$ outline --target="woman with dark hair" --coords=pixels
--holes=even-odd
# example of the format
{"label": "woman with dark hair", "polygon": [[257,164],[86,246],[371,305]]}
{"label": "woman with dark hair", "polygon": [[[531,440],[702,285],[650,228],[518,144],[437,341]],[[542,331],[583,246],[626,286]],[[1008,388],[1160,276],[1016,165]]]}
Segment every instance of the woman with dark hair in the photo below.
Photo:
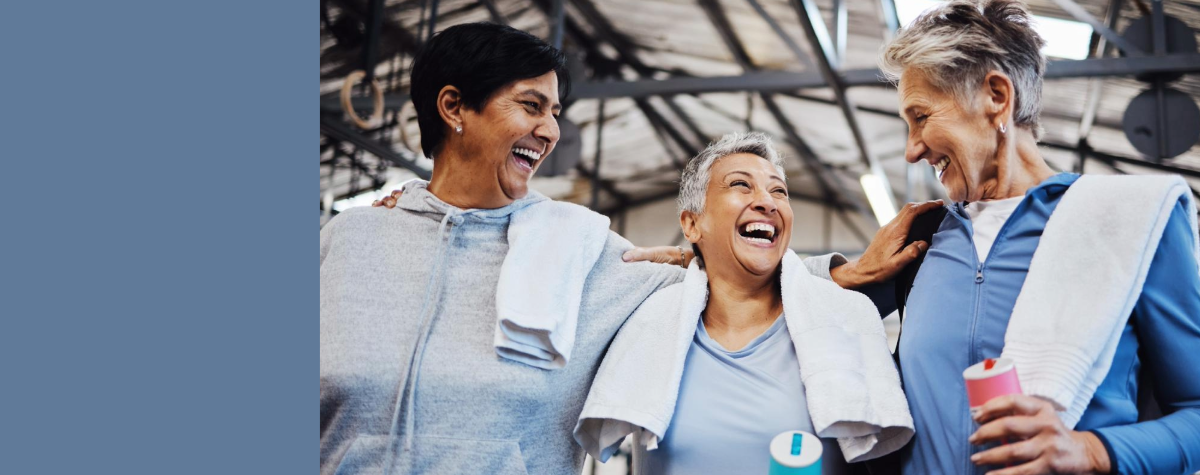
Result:
{"label": "woman with dark hair", "polygon": [[[432,37],[414,62],[411,86],[425,154],[435,161],[430,182],[410,182],[398,198],[388,198],[388,208],[355,208],[340,214],[321,230],[320,269],[321,333],[320,371],[321,473],[577,473],[585,455],[572,439],[572,431],[601,357],[620,326],[652,292],[683,279],[682,255],[670,265],[622,262],[622,255],[633,245],[608,229],[608,219],[579,206],[554,201],[527,189],[528,180],[560,138],[556,118],[569,85],[563,54],[534,36],[493,23],[454,26]],[[897,226],[894,239],[872,248],[864,258],[848,265],[836,254],[805,261],[813,275],[850,287],[892,273],[916,256],[917,247],[902,248],[907,228]]]}

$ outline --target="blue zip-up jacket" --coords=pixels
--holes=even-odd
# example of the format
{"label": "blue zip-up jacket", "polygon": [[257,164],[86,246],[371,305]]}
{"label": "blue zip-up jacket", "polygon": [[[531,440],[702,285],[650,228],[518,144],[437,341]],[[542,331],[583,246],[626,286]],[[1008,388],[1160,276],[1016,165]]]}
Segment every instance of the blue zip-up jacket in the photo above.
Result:
{"label": "blue zip-up jacket", "polygon": [[[900,358],[905,388],[914,418],[916,435],[902,456],[905,474],[982,474],[995,467],[975,467],[968,458],[982,449],[966,442],[977,427],[969,415],[962,371],[970,365],[1001,354],[1008,322],[1046,223],[1077,174],[1062,173],[1048,179],[1031,190],[1002,227],[985,262],[979,262],[972,238],[971,223],[961,204],[952,205],[934,237],[908,298],[900,346]],[[1200,346],[1200,273],[1193,253],[1194,237],[1187,221],[1188,209],[1181,203],[1176,206],[1154,256],[1141,296],[1120,338],[1111,369],[1075,429],[1093,431],[1104,442],[1116,474],[1190,474],[1200,469],[1200,366],[1195,359]],[[1156,420],[1139,422],[1139,373],[1152,374],[1153,390],[1164,416]]]}

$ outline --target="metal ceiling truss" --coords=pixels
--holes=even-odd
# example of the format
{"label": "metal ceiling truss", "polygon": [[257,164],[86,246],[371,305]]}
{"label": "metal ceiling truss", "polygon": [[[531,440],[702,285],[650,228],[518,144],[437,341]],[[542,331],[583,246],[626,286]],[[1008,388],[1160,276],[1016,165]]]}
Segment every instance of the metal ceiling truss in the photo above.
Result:
{"label": "metal ceiling truss", "polygon": [[431,172],[417,164],[417,157],[415,153],[406,150],[398,151],[390,144],[385,144],[370,138],[356,131],[348,124],[340,118],[327,114],[322,114],[320,120],[320,131],[330,138],[341,142],[353,144],[360,149],[400,167],[407,169],[423,179],[429,180]]}
{"label": "metal ceiling truss", "polygon": [[[848,99],[846,89],[865,86],[890,87],[878,69],[836,70],[845,60],[846,15],[845,0],[834,0],[834,38],[830,34],[813,0],[788,0],[800,19],[814,56],[807,55],[757,0],[746,0],[806,68],[803,72],[758,70],[743,47],[718,0],[697,0],[744,73],[736,76],[710,77],[689,77],[677,73],[662,80],[655,76],[664,70],[646,65],[637,56],[638,45],[615,28],[590,0],[568,0],[596,34],[593,38],[568,14],[564,0],[531,0],[551,21],[552,42],[560,46],[565,36],[586,52],[586,59],[597,75],[575,85],[571,100],[631,97],[662,140],[676,146],[682,153],[695,155],[710,139],[676,101],[674,96],[722,92],[748,92],[757,95],[783,131],[789,144],[796,148],[808,172],[818,181],[822,197],[792,196],[798,199],[819,201],[841,211],[849,206],[870,217],[858,194],[845,194],[833,169],[816,156],[774,99],[774,92],[840,107],[866,166],[875,172],[880,165],[869,152],[854,111],[897,117],[894,112],[857,106]],[[1148,73],[1200,73],[1200,54],[1147,55],[1114,32],[1123,0],[1112,0],[1103,24],[1072,0],[1052,0],[1073,17],[1091,25],[1098,35],[1097,58],[1048,62],[1045,79],[1142,75]],[[369,13],[363,12],[364,3],[351,0],[334,0],[344,12],[364,23],[370,40],[363,51],[363,64],[372,64],[379,56],[390,57],[412,51],[422,39],[423,30],[434,31],[438,0],[434,0],[428,26],[422,14],[421,31],[414,36],[394,22],[381,18],[382,0],[370,0]],[[414,152],[398,151],[353,129],[333,113],[342,109],[333,94],[321,97],[321,131],[334,141],[347,143],[427,179],[430,173],[416,164]],[[1200,178],[1200,171],[1094,151],[1085,142],[1095,122],[1102,82],[1092,80],[1080,123],[1080,142],[1075,145],[1042,143],[1049,148],[1070,150],[1099,160],[1120,172],[1115,163],[1133,165]],[[600,210],[608,214],[674,196],[675,189],[633,199],[592,171],[600,169],[599,151],[590,171],[580,162],[576,169],[617,201],[615,206]],[[878,0],[882,24],[889,39],[900,26],[893,0]],[[397,111],[410,101],[407,93],[385,95],[385,109]],[[692,137],[687,135],[646,98],[657,95]],[[494,22],[507,22],[493,0],[479,0]],[[799,90],[832,88],[835,100],[805,96]],[[613,67],[628,67],[639,76],[637,80],[607,80],[621,75]],[[617,54],[615,62],[600,51],[599,41],[610,45]],[[837,214],[862,239],[867,239],[842,212]],[[368,98],[355,98],[352,107],[371,107]],[[1114,47],[1121,49],[1128,57],[1107,57]],[[592,206],[597,207],[600,197],[593,192]],[[1157,11],[1161,12],[1161,0],[1153,0]],[[393,45],[386,51],[380,50],[380,43]],[[602,131],[602,111],[596,126]]]}
{"label": "metal ceiling truss", "polygon": [[[572,96],[578,99],[590,98],[641,97],[656,95],[694,94],[749,91],[764,92],[786,92],[798,90],[830,87],[818,72],[767,71],[750,71],[740,75],[703,77],[674,77],[663,79],[645,79],[630,81],[584,82],[574,86]],[[1174,54],[1174,55],[1115,58],[1100,58],[1080,60],[1058,60],[1048,62],[1044,78],[1048,80],[1085,77],[1130,76],[1152,73],[1200,73],[1200,54]],[[891,87],[884,80],[881,70],[871,68],[838,71],[839,83],[844,87],[878,86]]]}
{"label": "metal ceiling truss", "polygon": [[[791,0],[791,4],[796,11],[802,26],[807,36],[818,66],[824,80],[829,86],[851,132],[861,158],[869,171],[880,179],[889,200],[894,200],[895,195],[888,178],[875,156],[870,153],[863,133],[854,112],[855,106],[847,95],[846,88],[841,82],[835,68],[837,51],[825,27],[820,11],[813,0]],[[894,213],[894,203],[889,205]]]}

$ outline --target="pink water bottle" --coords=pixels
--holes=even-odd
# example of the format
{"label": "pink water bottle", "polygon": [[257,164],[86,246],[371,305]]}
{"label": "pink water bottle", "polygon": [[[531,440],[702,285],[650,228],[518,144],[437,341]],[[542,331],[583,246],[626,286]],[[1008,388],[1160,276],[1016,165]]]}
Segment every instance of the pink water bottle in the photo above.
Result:
{"label": "pink water bottle", "polygon": [[969,405],[972,415],[984,404],[995,397],[1012,394],[1022,394],[1015,365],[1011,359],[1005,358],[989,358],[966,369],[963,373],[967,391]]}
{"label": "pink water bottle", "polygon": [[[989,358],[980,363],[971,366],[964,371],[963,375],[966,385],[970,411],[973,417],[982,405],[996,397],[1012,394],[1023,394],[1019,382],[1015,364],[1010,358]],[[1002,440],[1000,444],[1007,444],[1009,440]]]}

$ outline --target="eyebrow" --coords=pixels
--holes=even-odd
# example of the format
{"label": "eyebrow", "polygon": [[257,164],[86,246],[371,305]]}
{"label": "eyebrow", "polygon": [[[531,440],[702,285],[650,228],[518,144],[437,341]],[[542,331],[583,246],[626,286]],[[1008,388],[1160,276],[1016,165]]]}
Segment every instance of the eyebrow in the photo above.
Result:
{"label": "eyebrow", "polygon": [[[529,89],[519,93],[519,95],[527,95],[532,96],[541,102],[541,103],[546,104],[551,102],[548,97],[539,91],[531,89]],[[554,103],[551,107],[552,112],[560,112],[562,108],[562,105],[558,103]]]}
{"label": "eyebrow", "polygon": [[[728,173],[724,176],[724,180],[728,178],[732,175],[736,174],[745,176],[752,179],[752,175],[746,172],[738,170],[736,170]],[[786,185],[786,182],[780,177],[776,174],[771,174],[768,178],[777,181]]]}

